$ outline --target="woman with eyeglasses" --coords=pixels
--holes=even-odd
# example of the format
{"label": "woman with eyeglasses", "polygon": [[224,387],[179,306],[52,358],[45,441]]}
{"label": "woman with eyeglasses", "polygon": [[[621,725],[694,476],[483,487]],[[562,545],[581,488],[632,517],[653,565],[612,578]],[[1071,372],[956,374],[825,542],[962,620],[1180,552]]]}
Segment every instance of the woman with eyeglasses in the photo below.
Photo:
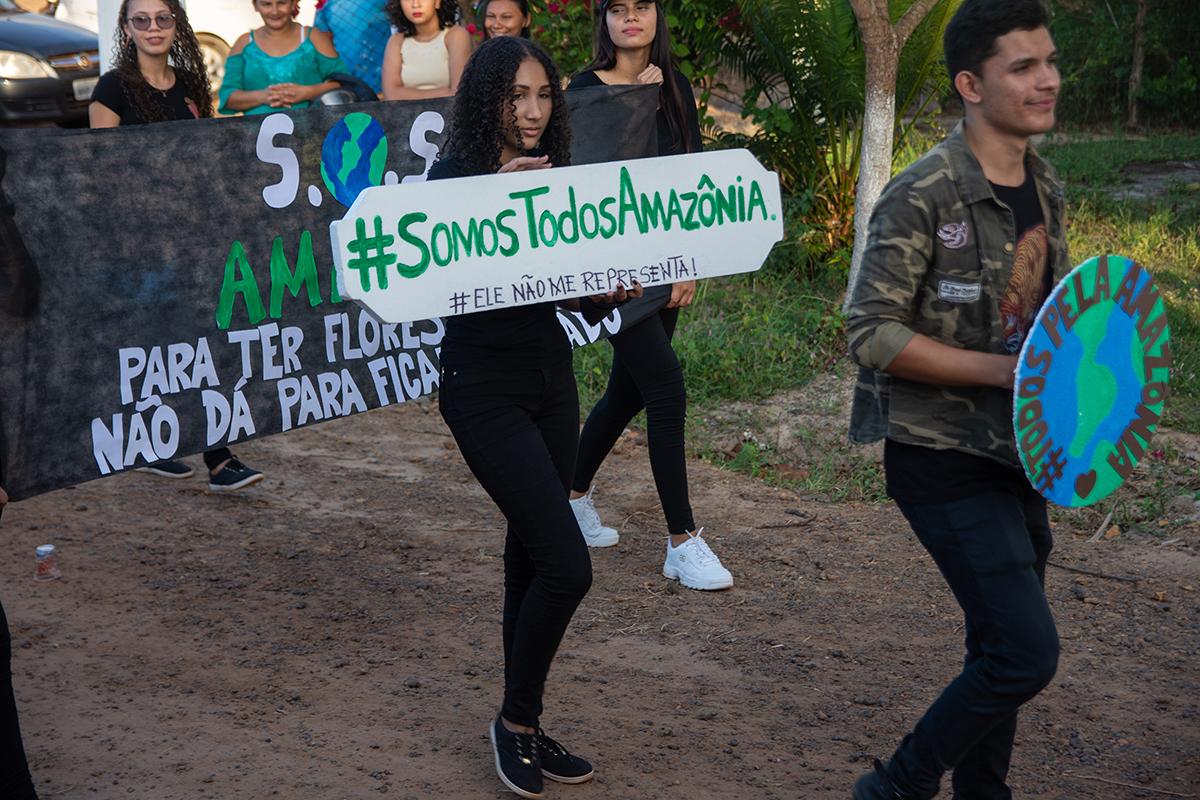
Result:
{"label": "woman with eyeglasses", "polygon": [[[608,339],[615,352],[607,390],[590,414],[581,433],[578,459],[571,492],[572,505],[589,546],[608,547],[618,543],[618,531],[602,525],[592,499],[592,479],[625,428],[644,407],[647,416],[648,446],[651,467],[666,520],[667,542],[662,575],[695,590],[714,590],[732,587],[733,579],[696,528],[689,499],[684,436],[687,397],[682,369],[671,342],[681,308],[690,304],[695,294],[695,280],[651,291],[663,303],[659,312]],[[674,67],[666,16],[660,0],[600,0],[596,28],[597,53],[593,61],[571,81],[569,89],[594,86],[642,84],[658,85],[657,139],[660,157],[701,151],[701,139],[694,95],[685,77]]]}
{"label": "woman with eyeglasses", "polygon": [[[506,518],[502,626],[505,678],[502,707],[489,728],[495,766],[502,783],[523,798],[543,797],[543,777],[572,785],[592,779],[592,766],[550,738],[540,727],[545,685],[550,666],[574,612],[591,586],[591,562],[567,497],[577,447],[579,407],[570,346],[557,319],[555,303],[542,303],[448,317],[441,355],[440,410],[470,470]],[[467,63],[454,105],[452,131],[443,157],[430,169],[429,180],[540,170],[569,165],[570,133],[568,113],[556,67],[540,47],[520,37],[499,37],[484,42]],[[614,294],[563,303],[597,322],[627,298],[641,295],[640,285],[628,291],[619,286]]]}
{"label": "woman with eyeglasses", "polygon": [[219,93],[219,111],[224,114],[243,112],[248,115],[266,114],[281,108],[303,108],[326,92],[338,89],[340,85],[329,77],[347,71],[334,48],[330,33],[303,26],[294,19],[299,13],[299,0],[250,0],[264,23],[262,27],[242,35],[235,43],[227,59],[225,75]]}
{"label": "woman with eyeglasses", "polygon": [[466,29],[458,24],[461,12],[457,0],[388,0],[386,8],[396,31],[388,42],[384,57],[382,77],[384,100],[423,99],[454,96],[466,63],[471,54],[470,36]]}
{"label": "woman with eyeglasses", "polygon": [[212,116],[212,96],[200,47],[179,0],[124,0],[120,8],[117,32],[117,56],[114,68],[102,76],[93,92],[89,113],[91,128],[100,128]]}
{"label": "woman with eyeglasses", "polygon": [[530,38],[531,10],[527,0],[483,0],[476,9],[475,20],[482,28],[485,40],[499,36],[519,36],[527,39]]}
{"label": "woman with eyeglasses", "polygon": [[[186,120],[213,116],[213,98],[199,44],[179,0],[123,0],[119,11],[115,67],[103,75],[93,92],[89,113],[91,128],[110,128],[124,125]],[[209,490],[216,492],[234,491],[261,481],[264,474],[243,464],[226,447],[204,453],[204,460],[209,472]],[[174,460],[150,465],[143,470],[162,477],[180,479],[193,475],[192,467]]]}

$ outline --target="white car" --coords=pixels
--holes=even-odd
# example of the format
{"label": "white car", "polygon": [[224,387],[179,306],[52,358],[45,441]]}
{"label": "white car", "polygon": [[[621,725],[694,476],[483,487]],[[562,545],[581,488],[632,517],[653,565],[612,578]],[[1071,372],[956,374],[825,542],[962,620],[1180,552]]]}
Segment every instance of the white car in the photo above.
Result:
{"label": "white car", "polygon": [[[196,33],[205,59],[214,91],[218,88],[223,77],[225,60],[232,45],[241,34],[262,25],[261,17],[254,10],[252,0],[193,0],[184,3],[193,29]],[[59,0],[54,16],[94,32],[98,31],[97,0]],[[306,25],[312,25],[315,4],[306,0],[301,5],[299,20]]]}

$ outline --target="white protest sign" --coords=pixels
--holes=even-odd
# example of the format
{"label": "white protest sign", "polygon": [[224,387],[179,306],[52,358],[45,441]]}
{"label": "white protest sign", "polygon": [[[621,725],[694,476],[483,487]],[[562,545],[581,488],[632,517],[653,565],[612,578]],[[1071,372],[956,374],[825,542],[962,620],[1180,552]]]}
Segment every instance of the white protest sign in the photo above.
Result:
{"label": "white protest sign", "polygon": [[604,293],[635,281],[650,286],[757,270],[784,232],[778,175],[763,168],[747,150],[727,150],[668,157],[369,188],[362,192],[342,220],[331,223],[332,248],[342,295],[357,300],[385,322],[397,322],[489,310]]}

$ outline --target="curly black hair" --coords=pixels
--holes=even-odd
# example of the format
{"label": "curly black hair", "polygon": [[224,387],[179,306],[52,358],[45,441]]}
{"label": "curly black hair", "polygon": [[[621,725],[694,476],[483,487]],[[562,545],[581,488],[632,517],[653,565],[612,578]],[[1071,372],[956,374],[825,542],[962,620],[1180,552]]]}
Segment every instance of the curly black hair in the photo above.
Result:
{"label": "curly black hair", "polygon": [[552,106],[550,119],[537,149],[556,166],[569,166],[571,138],[569,114],[558,69],[544,50],[534,42],[520,37],[496,37],[483,42],[466,64],[455,99],[452,129],[444,151],[457,159],[465,175],[493,173],[497,170],[506,135],[505,126],[516,132],[515,105],[511,98],[511,88],[520,64],[527,59],[537,60],[544,68],[550,85]]}
{"label": "curly black hair", "polygon": [[[403,0],[387,0],[386,11],[396,29],[406,36],[414,36],[416,32],[416,25],[403,13]],[[440,25],[440,29],[446,29],[458,24],[462,15],[458,0],[442,0],[441,5],[437,8],[436,12]]]}
{"label": "curly black hair", "polygon": [[[170,60],[178,81],[182,82],[188,99],[194,102],[201,117],[213,117],[213,97],[206,66],[198,41],[183,7],[178,0],[162,0],[175,19],[175,36],[169,52]],[[129,0],[123,0],[119,12],[113,63],[115,71],[119,74],[126,97],[146,122],[159,122],[168,120],[161,103],[155,101],[154,94],[157,90],[148,83],[140,70],[136,45],[126,31]]]}

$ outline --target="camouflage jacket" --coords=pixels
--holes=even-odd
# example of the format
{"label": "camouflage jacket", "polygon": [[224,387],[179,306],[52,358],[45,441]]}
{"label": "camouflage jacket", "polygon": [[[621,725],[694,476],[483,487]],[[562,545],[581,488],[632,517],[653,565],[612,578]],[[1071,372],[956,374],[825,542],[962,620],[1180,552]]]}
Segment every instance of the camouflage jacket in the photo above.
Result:
{"label": "camouflage jacket", "polygon": [[[1019,464],[1013,434],[1011,392],[992,387],[963,387],[926,384],[891,377],[882,372],[917,332],[952,347],[1007,355],[999,303],[1012,274],[1016,234],[1013,212],[996,198],[980,166],[966,143],[962,123],[944,140],[887,185],[874,211],[860,272],[850,291],[846,322],[850,354],[861,367],[853,402],[850,437],[863,444],[885,438],[934,448],[966,451],[1013,465]],[[1030,146],[1025,165],[1033,174],[1044,217],[1054,282],[1061,280],[1070,270],[1066,243],[1062,186],[1052,168]]]}

